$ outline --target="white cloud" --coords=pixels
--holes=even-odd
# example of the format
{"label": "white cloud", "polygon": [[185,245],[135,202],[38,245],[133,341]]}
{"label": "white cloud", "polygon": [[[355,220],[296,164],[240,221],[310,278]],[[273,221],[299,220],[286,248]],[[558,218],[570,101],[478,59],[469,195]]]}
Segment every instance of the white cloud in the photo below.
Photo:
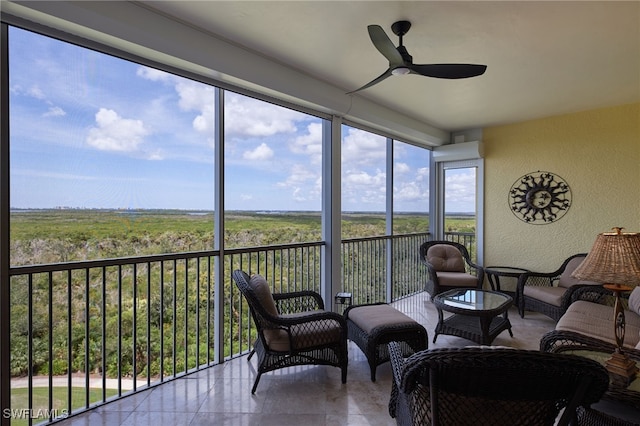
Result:
{"label": "white cloud", "polygon": [[395,189],[394,194],[394,200],[399,202],[400,201],[413,201],[428,200],[428,188],[424,187],[424,188],[415,182],[405,182],[400,184],[400,186]]}
{"label": "white cloud", "polygon": [[349,128],[343,139],[342,150],[342,157],[343,165],[356,165],[360,166],[378,164],[386,158],[386,138],[372,133],[353,128]]}
{"label": "white cloud", "polygon": [[240,199],[243,201],[249,201],[253,199],[253,195],[247,194],[240,194]]}
{"label": "white cloud", "polygon": [[310,158],[311,164],[319,164],[322,159],[322,124],[315,122],[307,125],[307,133],[294,138],[290,145],[290,148],[293,153],[308,155]]}
{"label": "white cloud", "polygon": [[449,211],[473,211],[475,207],[475,194],[476,180],[474,167],[467,169],[461,169],[456,173],[447,176],[445,183],[445,202]]}
{"label": "white cloud", "polygon": [[138,76],[147,80],[165,83],[173,85],[175,90],[179,97],[178,105],[182,111],[195,111],[197,114],[192,121],[192,127],[196,130],[203,133],[210,133],[214,130],[215,111],[214,88],[210,86],[155,69],[146,67],[139,67],[136,72]]}
{"label": "white cloud", "polygon": [[28,95],[37,99],[45,99],[46,97],[43,91],[37,86],[32,86],[28,91]]}
{"label": "white cloud", "polygon": [[429,168],[427,167],[418,168],[418,169],[416,173],[416,180],[420,181],[425,180],[429,181],[428,180],[429,176]]}
{"label": "white cloud", "polygon": [[63,108],[51,106],[47,112],[43,114],[44,117],[48,117],[65,116],[66,112],[62,109]]}
{"label": "white cloud", "polygon": [[[304,114],[231,92],[225,92],[225,131],[230,135],[259,136],[269,136],[281,133],[292,133],[296,131],[295,121],[307,118]],[[139,77],[152,81],[158,81],[172,84],[179,97],[179,107],[184,111],[195,111],[196,115],[192,121],[192,125],[195,130],[205,133],[210,133],[214,130],[215,114],[215,88],[198,82],[178,77],[165,72],[146,67],[141,67],[136,71]]]}
{"label": "white cloud", "polygon": [[264,161],[268,160],[272,158],[274,154],[273,150],[263,143],[253,150],[243,152],[243,158],[247,160],[256,161]]}
{"label": "white cloud", "polygon": [[90,128],[87,138],[87,143],[92,146],[100,150],[110,151],[131,152],[138,150],[140,145],[144,142],[144,137],[150,133],[145,127],[141,120],[128,119],[120,117],[116,112],[110,109],[101,108],[95,115],[97,127]]}
{"label": "white cloud", "polygon": [[292,133],[296,132],[295,122],[307,118],[307,116],[296,111],[288,109],[240,95],[229,92],[225,92],[225,132],[230,135],[259,137],[270,136],[281,133]]}
{"label": "white cloud", "polygon": [[409,165],[405,163],[397,162],[394,166],[394,174],[402,174],[407,173],[410,171],[410,167]]}
{"label": "white cloud", "polygon": [[174,77],[173,75],[163,71],[157,69],[144,66],[140,66],[136,71],[136,75],[144,79],[152,81],[157,81],[170,82]]}

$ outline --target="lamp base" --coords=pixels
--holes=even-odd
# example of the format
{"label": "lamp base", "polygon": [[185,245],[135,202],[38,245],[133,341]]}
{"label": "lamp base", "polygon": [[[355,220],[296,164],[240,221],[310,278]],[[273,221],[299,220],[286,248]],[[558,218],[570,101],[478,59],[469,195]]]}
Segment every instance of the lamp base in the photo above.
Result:
{"label": "lamp base", "polygon": [[633,361],[620,351],[617,351],[612,354],[611,358],[606,361],[605,364],[607,370],[618,378],[627,385],[635,379],[638,369],[635,362]]}

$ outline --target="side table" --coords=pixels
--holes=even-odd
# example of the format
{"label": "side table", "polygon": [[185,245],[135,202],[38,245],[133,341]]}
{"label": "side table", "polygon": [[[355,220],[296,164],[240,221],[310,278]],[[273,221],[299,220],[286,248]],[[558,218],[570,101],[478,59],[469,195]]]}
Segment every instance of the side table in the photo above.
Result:
{"label": "side table", "polygon": [[[500,277],[506,277],[519,278],[521,275],[530,271],[526,269],[514,267],[500,266],[490,266],[484,268],[488,280],[492,291],[500,291],[505,292],[501,288],[500,281]],[[515,306],[519,306],[517,290],[517,284],[516,288],[513,292],[509,291],[506,291],[509,295],[513,294]]]}
{"label": "side table", "polygon": [[[508,308],[513,305],[513,300],[509,295],[494,291],[471,289],[453,289],[435,296],[433,301],[438,313],[438,322],[436,326],[433,342],[434,344],[439,334],[451,335],[471,340],[481,345],[490,345],[497,335],[506,329],[513,338],[513,333],[511,329],[511,324],[508,318]],[[443,311],[453,313],[445,319]]]}

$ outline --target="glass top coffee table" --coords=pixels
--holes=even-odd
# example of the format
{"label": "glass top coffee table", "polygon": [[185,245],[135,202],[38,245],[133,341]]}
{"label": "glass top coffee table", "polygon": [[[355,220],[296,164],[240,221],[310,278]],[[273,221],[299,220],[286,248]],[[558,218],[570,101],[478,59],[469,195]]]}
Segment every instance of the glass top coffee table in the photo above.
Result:
{"label": "glass top coffee table", "polygon": [[[511,326],[508,316],[508,309],[513,303],[512,297],[501,292],[472,289],[453,289],[435,296],[433,302],[437,309],[439,319],[435,331],[433,342],[434,344],[439,334],[453,335],[467,339],[483,345],[490,345],[497,335],[506,329],[513,338]],[[445,311],[453,314],[444,319]]]}

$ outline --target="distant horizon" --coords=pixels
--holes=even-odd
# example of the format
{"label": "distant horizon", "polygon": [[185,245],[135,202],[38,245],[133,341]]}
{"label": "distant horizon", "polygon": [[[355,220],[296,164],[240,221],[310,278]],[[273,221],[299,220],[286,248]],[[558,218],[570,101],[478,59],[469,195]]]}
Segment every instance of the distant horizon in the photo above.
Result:
{"label": "distant horizon", "polygon": [[[100,207],[79,207],[61,206],[59,207],[10,207],[10,212],[47,211],[53,210],[58,211],[72,210],[79,211],[107,211],[124,212],[147,211],[166,211],[189,212],[201,212],[214,213],[216,210],[202,209],[157,208],[122,208]],[[260,209],[256,210],[244,209],[225,209],[225,211],[237,212],[266,213],[321,213],[321,210],[278,210]],[[341,212],[345,214],[386,214],[385,211],[350,210]],[[393,214],[412,214],[429,215],[431,212],[409,211],[400,211]],[[461,211],[457,212],[446,212],[445,215],[475,215],[475,212],[468,212]]]}

